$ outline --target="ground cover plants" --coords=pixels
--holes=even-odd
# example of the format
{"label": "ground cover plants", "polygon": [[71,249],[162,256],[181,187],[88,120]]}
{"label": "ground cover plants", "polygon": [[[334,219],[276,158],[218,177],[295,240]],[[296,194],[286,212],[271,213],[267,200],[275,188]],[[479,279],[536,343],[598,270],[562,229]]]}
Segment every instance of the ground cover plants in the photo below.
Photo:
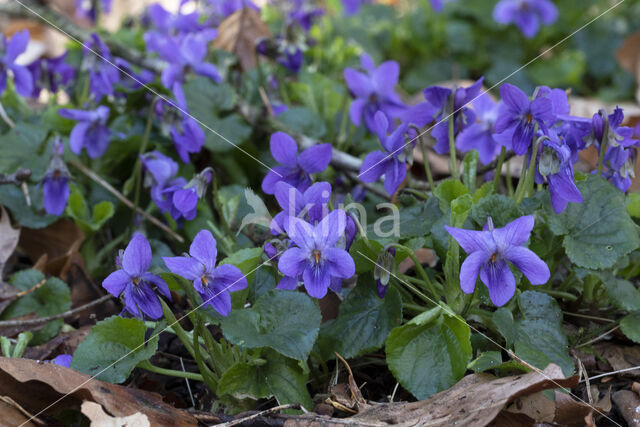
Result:
{"label": "ground cover plants", "polygon": [[[587,408],[588,416],[619,425],[627,413],[597,403],[605,388],[591,390],[583,360],[590,356],[606,364],[587,368],[599,374],[616,369],[597,345],[614,342],[628,350],[640,342],[640,199],[634,182],[640,136],[633,75],[619,68],[613,52],[640,23],[640,7],[632,2],[524,0],[375,1],[182,1],[173,6],[150,4],[115,31],[104,31],[99,22],[112,11],[112,0],[78,2],[72,16],[40,1],[10,0],[0,4],[0,13],[58,30],[68,36],[64,54],[24,60],[38,33],[17,27],[0,39],[0,228],[0,344],[4,358],[41,359],[99,381],[158,391],[207,421],[221,421],[240,413],[279,406],[292,416],[307,412],[344,417],[392,400],[421,401],[465,385],[471,375],[487,372],[497,377],[540,375],[548,381],[543,399],[559,403],[558,392]],[[53,410],[56,399],[30,408],[29,416],[79,426],[87,420],[76,411]],[[576,98],[591,99],[589,112],[576,111]],[[619,380],[614,391],[631,389],[631,382]],[[587,379],[587,386],[564,382]],[[87,383],[62,392],[71,395]],[[349,392],[337,391],[342,380]]]}

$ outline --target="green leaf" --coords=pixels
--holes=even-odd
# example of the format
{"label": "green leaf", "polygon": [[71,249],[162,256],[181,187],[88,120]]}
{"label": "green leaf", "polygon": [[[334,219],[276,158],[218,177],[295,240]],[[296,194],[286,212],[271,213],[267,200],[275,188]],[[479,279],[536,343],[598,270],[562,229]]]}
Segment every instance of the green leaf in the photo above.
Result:
{"label": "green leaf", "polygon": [[353,358],[378,349],[384,344],[391,330],[402,322],[402,300],[399,292],[391,283],[384,298],[378,298],[375,282],[370,275],[359,276],[359,283],[348,295],[339,308],[338,318],[324,324],[320,331],[319,344],[323,358],[328,359],[336,352],[346,358]]}
{"label": "green leaf", "polygon": [[[201,120],[211,129],[203,128],[206,136],[205,147],[211,151],[221,153],[230,151],[247,140],[251,134],[252,129],[243,118],[236,114],[232,114],[222,118],[211,115],[205,120]],[[212,128],[215,132],[211,131]]]}
{"label": "green leaf", "polygon": [[470,192],[458,179],[450,178],[439,184],[433,192],[440,202],[440,208],[444,214],[449,210],[451,202],[461,196]]}
{"label": "green leaf", "polygon": [[611,276],[602,279],[608,295],[617,307],[626,311],[640,311],[640,291],[630,282],[626,280]]}
{"label": "green leaf", "polygon": [[425,318],[420,321],[409,323],[393,330],[386,341],[387,364],[397,380],[418,399],[424,399],[452,386],[463,377],[472,356],[472,350],[470,340],[470,331],[463,319],[457,316],[451,316],[440,307],[432,309],[436,314],[435,318]]}
{"label": "green leaf", "polygon": [[81,192],[74,186],[72,186],[66,209],[66,213],[75,220],[76,224],[87,234],[98,231],[105,222],[113,216],[114,212],[114,208],[112,203],[108,201],[104,201],[100,202],[94,206],[92,215],[90,215],[88,206]]}
{"label": "green leaf", "polygon": [[630,216],[634,218],[640,218],[640,194],[636,193],[629,193],[627,197],[626,206],[627,206],[627,210]]}
{"label": "green leaf", "polygon": [[[2,313],[1,319],[6,320],[31,313],[35,313],[42,318],[65,312],[71,308],[70,291],[66,283],[55,277],[50,277],[44,285],[12,302]],[[22,270],[11,277],[10,284],[21,291],[26,291],[34,287],[45,278],[43,274],[36,270]],[[63,318],[47,322],[41,329],[33,332],[33,339],[29,344],[36,345],[47,341],[56,335],[64,323]]]}
{"label": "green leaf", "polygon": [[500,351],[488,351],[480,354],[480,356],[468,364],[468,369],[472,370],[476,373],[483,372],[499,367],[502,363],[502,356]]}
{"label": "green leaf", "polygon": [[320,116],[308,108],[301,106],[293,106],[278,116],[278,120],[284,124],[291,132],[301,135],[305,135],[315,140],[321,139],[326,134],[326,127],[324,122]]}
{"label": "green leaf", "polygon": [[388,238],[396,242],[399,235],[403,238],[422,237],[429,235],[432,224],[442,217],[444,213],[440,210],[438,199],[434,198],[429,198],[425,203],[416,203],[408,207],[401,208],[399,214],[399,219],[390,217],[385,218],[367,226],[367,235],[370,236],[380,237],[379,241]]}
{"label": "green leaf", "polygon": [[521,216],[521,212],[512,198],[499,194],[494,194],[480,200],[473,207],[471,213],[471,218],[478,227],[483,227],[486,223],[488,217],[491,217],[496,228],[504,227],[508,223]]}
{"label": "green leaf", "polygon": [[625,336],[636,343],[640,344],[640,311],[629,314],[620,320],[620,325],[621,329]]}
{"label": "green leaf", "polygon": [[218,84],[213,82],[208,78],[200,76],[195,76],[186,83],[182,85],[185,97],[188,102],[190,112],[196,117],[200,119],[198,114],[208,115],[214,112],[222,112],[232,110],[237,101],[237,95],[229,83],[222,83]]}
{"label": "green leaf", "polygon": [[317,338],[321,320],[321,314],[319,308],[312,298],[305,294],[293,291],[273,290],[259,298],[253,307],[241,310],[233,310],[221,323],[223,334],[228,341],[244,348],[252,348],[269,347],[288,357],[302,361],[306,360]]}
{"label": "green leaf", "polygon": [[[263,253],[263,248],[259,247],[260,248],[252,248],[242,249],[234,253],[220,262],[220,265],[227,264],[233,265],[239,268],[242,273],[246,278],[248,283],[251,283],[255,275],[255,271],[259,264]],[[233,308],[241,308],[244,304],[249,293],[249,287],[245,288],[245,289],[231,293],[232,304]]]}
{"label": "green leaf", "polygon": [[23,227],[38,229],[46,227],[56,221],[59,217],[54,215],[50,215],[45,212],[43,206],[43,193],[42,189],[32,185],[27,186],[31,200],[31,206],[27,205],[25,197],[20,187],[13,185],[0,185],[0,204],[8,208],[12,215],[13,219]]}
{"label": "green leaf", "polygon": [[584,181],[577,184],[584,200],[582,204],[570,203],[562,213],[556,215],[553,211],[549,201],[545,205],[548,225],[553,233],[557,235],[563,235],[563,245],[570,260],[578,266],[594,269],[605,269],[611,267],[622,257],[640,246],[640,238],[638,234],[638,228],[631,219],[626,207],[624,194],[618,190],[600,176],[591,175]]}
{"label": "green leaf", "polygon": [[31,169],[34,180],[39,180],[45,173],[51,154],[47,144],[43,144],[46,134],[45,128],[38,124],[34,124],[23,122],[18,122],[15,127],[11,129],[5,134],[0,136],[0,172],[5,173],[13,173],[19,168]]}
{"label": "green leaf", "polygon": [[510,310],[506,308],[501,307],[494,312],[492,316],[493,321],[501,335],[505,338],[507,346],[511,347],[516,340],[518,336],[518,331],[512,314]]}
{"label": "green leaf", "polygon": [[140,362],[148,360],[156,352],[158,344],[158,338],[155,334],[152,339],[145,343],[145,333],[147,328],[142,320],[134,318],[122,318],[118,316],[113,316],[99,322],[92,328],[90,333],[78,347],[74,353],[71,364],[72,368],[95,377],[100,380],[115,383],[122,383],[128,378],[131,372]]}
{"label": "green leaf", "polygon": [[464,167],[462,176],[464,185],[469,191],[473,195],[475,191],[477,176],[476,176],[479,154],[477,150],[471,150],[465,155],[463,163]]}
{"label": "green leaf", "polygon": [[294,360],[282,356],[274,352],[266,352],[266,363],[237,363],[227,370],[220,379],[216,392],[219,396],[231,395],[239,399],[250,398],[255,399],[275,397],[279,404],[300,403],[309,411],[312,407],[312,402],[306,386],[307,376]]}
{"label": "green leaf", "polygon": [[[566,336],[562,328],[562,311],[553,297],[536,291],[526,291],[518,296],[518,305],[522,314],[522,318],[516,321],[515,326],[517,332],[513,347],[516,355],[534,366],[543,369],[550,363],[555,363],[561,367],[565,375],[570,375],[574,369],[573,361],[568,354],[568,344]],[[514,326],[507,326],[507,331],[512,331]]]}
{"label": "green leaf", "polygon": [[358,237],[351,246],[349,252],[354,261],[356,269],[356,274],[362,274],[374,270],[376,261],[383,248],[382,244],[374,240],[369,240],[369,246],[366,245],[365,241],[362,237]]}

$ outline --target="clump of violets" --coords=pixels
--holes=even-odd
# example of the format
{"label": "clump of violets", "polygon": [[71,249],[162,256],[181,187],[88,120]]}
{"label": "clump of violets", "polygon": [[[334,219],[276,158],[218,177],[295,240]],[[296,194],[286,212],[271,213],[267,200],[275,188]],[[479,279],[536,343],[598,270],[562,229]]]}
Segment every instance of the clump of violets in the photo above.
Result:
{"label": "clump of violets", "polygon": [[60,139],[56,139],[52,151],[52,156],[46,173],[42,180],[44,196],[44,207],[46,212],[51,215],[61,215],[64,211],[70,194],[69,181],[71,177],[63,158],[64,147]]}
{"label": "clump of violets", "polygon": [[476,116],[473,110],[466,106],[478,97],[482,89],[483,77],[467,88],[460,87],[452,89],[439,86],[431,86],[424,90],[424,96],[426,101],[411,108],[404,116],[404,121],[414,124],[421,128],[430,123],[435,122],[431,134],[436,141],[434,149],[438,154],[445,154],[449,152],[449,120],[454,120],[454,138],[476,121]]}
{"label": "clump of violets", "polygon": [[204,306],[210,305],[223,316],[227,316],[231,309],[231,300],[230,293],[244,289],[248,286],[247,280],[238,267],[227,264],[216,266],[217,250],[215,237],[207,230],[202,230],[195,237],[189,249],[189,256],[177,257],[162,257],[169,270],[173,273],[192,281],[195,288],[202,298]]}
{"label": "clump of violets", "polygon": [[536,183],[548,182],[552,206],[556,213],[563,212],[569,202],[582,203],[583,199],[581,194],[574,181],[574,175],[571,150],[564,140],[563,137],[551,129],[539,148],[538,161],[535,178]]}
{"label": "clump of violets", "polygon": [[12,72],[16,90],[21,96],[30,96],[33,91],[33,82],[31,74],[27,67],[17,64],[16,61],[17,57],[25,51],[29,42],[29,33],[26,29],[15,33],[8,42],[4,35],[0,33],[0,94],[2,94],[7,87],[8,71]]}
{"label": "clump of violets", "polygon": [[87,0],[76,0],[75,4],[76,8],[76,16],[80,18],[84,18],[88,19],[93,23],[95,23],[99,13],[103,13],[107,14],[111,12],[112,0],[101,0],[97,1]]}
{"label": "clump of violets", "polygon": [[200,152],[206,140],[206,136],[203,130],[195,119],[188,114],[186,99],[180,85],[174,85],[175,102],[170,103],[160,99],[155,105],[155,110],[162,122],[162,131],[165,136],[170,135],[174,143],[174,146],[181,160],[185,163],[189,163],[190,159],[190,154],[196,154]]}
{"label": "clump of violets", "polygon": [[38,97],[41,91],[45,89],[55,94],[61,87],[66,87],[75,76],[75,69],[70,65],[65,62],[68,51],[59,56],[54,58],[42,58],[35,61],[28,66],[28,68],[33,78],[33,90],[31,94],[32,97]]}
{"label": "clump of violets", "polygon": [[336,246],[344,232],[347,223],[345,211],[340,210],[334,210],[319,223],[314,226],[301,219],[293,217],[288,221],[284,223],[288,235],[295,246],[289,248],[281,255],[278,264],[278,268],[285,276],[278,285],[278,289],[295,289],[301,280],[308,294],[315,298],[321,298],[325,296],[330,288],[338,293],[341,289],[342,280],[352,277],[355,273],[355,264],[349,253],[345,250]]}
{"label": "clump of violets", "polygon": [[498,134],[505,132],[512,132],[511,148],[517,155],[521,155],[525,154],[531,145],[536,131],[536,126],[546,133],[547,131],[546,121],[551,121],[555,119],[553,112],[553,103],[551,99],[545,96],[538,96],[531,100],[519,87],[506,83],[501,86],[500,90],[502,101],[505,106],[505,111],[499,116],[494,125],[494,131]]}
{"label": "clump of violets", "polygon": [[262,183],[262,190],[267,194],[274,194],[276,189],[276,184],[281,181],[288,183],[302,192],[309,188],[312,183],[310,174],[318,173],[324,171],[327,167],[331,160],[332,152],[332,148],[330,144],[321,144],[315,145],[304,150],[298,155],[298,149],[295,140],[289,135],[283,132],[277,132],[271,135],[270,143],[271,155],[281,164],[271,169],[265,177]]}
{"label": "clump of violets", "polygon": [[278,235],[286,230],[284,222],[289,221],[291,217],[297,217],[308,218],[310,223],[314,225],[322,219],[328,212],[328,203],[331,196],[331,185],[327,182],[319,182],[314,184],[303,192],[285,182],[280,181],[276,185],[274,194],[278,203],[283,210],[277,214],[272,220],[270,227],[272,235]]}
{"label": "clump of violets", "polygon": [[96,158],[102,156],[109,146],[111,133],[107,125],[110,112],[109,108],[105,106],[100,106],[94,110],[60,109],[58,112],[60,116],[68,119],[78,121],[72,130],[70,136],[70,150],[76,154],[80,154],[83,148],[86,150],[90,158]]}
{"label": "clump of violets", "polygon": [[376,131],[375,115],[379,110],[385,115],[389,124],[388,132],[392,130],[394,119],[399,117],[408,109],[394,89],[398,82],[399,74],[399,64],[394,61],[385,61],[377,67],[369,55],[363,54],[361,58],[361,66],[364,72],[349,68],[345,68],[344,75],[349,90],[354,97],[350,107],[350,118],[355,125],[359,126],[363,119],[367,128],[372,132]]}
{"label": "clump of violets", "polygon": [[[390,194],[394,194],[406,177],[407,171],[407,166],[404,148],[404,139],[407,129],[407,124],[402,124],[389,135],[387,135],[387,131],[389,124],[384,113],[378,112],[375,116],[376,132],[384,151],[373,151],[366,156],[361,167],[359,177],[364,182],[376,182],[383,174],[385,177],[384,188]],[[412,149],[411,144],[408,149]]]}
{"label": "clump of violets", "polygon": [[115,86],[120,80],[120,72],[117,68],[113,66],[113,59],[109,49],[97,34],[93,33],[88,41],[83,44],[83,59],[81,69],[89,72],[89,91],[95,98],[98,103],[103,97],[113,95]]}
{"label": "clump of violets", "polygon": [[487,164],[492,162],[500,151],[501,144],[500,137],[494,133],[494,125],[503,107],[501,102],[495,102],[486,94],[480,94],[472,103],[477,120],[461,131],[456,140],[456,148],[460,149],[463,153],[474,149],[478,151],[480,163]]}
{"label": "clump of violets", "polygon": [[488,289],[490,298],[494,305],[501,306],[507,303],[515,293],[516,285],[515,278],[507,263],[511,263],[522,272],[532,285],[539,285],[544,284],[550,279],[550,271],[547,265],[532,251],[524,246],[528,240],[535,223],[535,218],[531,214],[512,221],[502,228],[495,228],[490,216],[484,230],[476,231],[444,226],[447,231],[469,255],[462,264],[460,274],[460,284],[463,292],[469,294],[474,292],[475,287],[478,276]]}
{"label": "clump of violets", "polygon": [[552,0],[501,0],[496,5],[493,11],[493,16],[495,21],[502,24],[513,24],[517,26],[526,38],[532,38],[537,34],[541,25],[550,25],[558,18],[558,11]]}
{"label": "clump of violets", "polygon": [[118,262],[121,268],[113,272],[103,281],[102,286],[111,294],[117,297],[124,295],[125,310],[133,316],[141,318],[145,315],[152,319],[160,319],[163,314],[162,306],[158,296],[155,292],[154,288],[163,296],[171,300],[170,291],[166,283],[162,278],[147,271],[151,265],[152,255],[150,244],[142,234],[135,233]]}

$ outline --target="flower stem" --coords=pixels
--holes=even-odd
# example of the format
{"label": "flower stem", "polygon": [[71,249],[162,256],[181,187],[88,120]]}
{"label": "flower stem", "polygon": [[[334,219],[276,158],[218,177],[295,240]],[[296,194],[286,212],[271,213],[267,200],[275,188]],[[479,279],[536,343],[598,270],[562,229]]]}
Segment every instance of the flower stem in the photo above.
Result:
{"label": "flower stem", "polygon": [[557,298],[561,298],[566,299],[570,301],[577,301],[578,297],[575,295],[568,292],[550,289],[539,288],[535,290],[544,293]]}
{"label": "flower stem", "polygon": [[436,301],[440,300],[440,295],[436,290],[433,284],[426,273],[421,264],[411,249],[405,246],[394,243],[388,245],[391,247],[395,247],[404,251],[405,251],[415,264],[415,268],[418,273],[422,279],[427,288],[435,300]]}
{"label": "flower stem", "polygon": [[200,350],[199,336],[201,331],[203,328],[202,320],[196,314],[195,324],[193,334],[193,346],[196,359],[195,359],[204,381],[211,391],[215,393],[217,389],[218,381],[214,374],[205,363],[203,360]]}
{"label": "flower stem", "polygon": [[427,151],[425,146],[425,142],[423,136],[419,136],[419,142],[421,150],[425,172],[429,185],[429,189],[432,193],[435,188],[435,186],[427,155]]}
{"label": "flower stem", "polygon": [[516,204],[519,206],[522,202],[525,196],[532,193],[534,185],[534,181],[536,168],[536,160],[538,151],[541,141],[549,137],[543,136],[537,138],[533,146],[531,157],[528,167],[526,168],[523,167],[523,171],[526,171],[526,177],[522,186],[519,185],[516,191]]}
{"label": "flower stem", "polygon": [[176,377],[189,379],[203,382],[205,381],[202,375],[196,373],[181,371],[169,369],[161,368],[151,364],[148,360],[139,363],[138,367],[158,374]]}
{"label": "flower stem", "polygon": [[455,87],[454,87],[451,95],[449,101],[448,111],[450,115],[448,122],[448,136],[449,140],[450,162],[451,174],[454,179],[459,179],[459,174],[456,153],[455,142],[454,133],[455,135],[454,128],[455,114],[454,109]]}
{"label": "flower stem", "polygon": [[145,151],[149,141],[151,129],[153,123],[154,111],[156,100],[154,99],[150,106],[142,142],[140,146],[138,158],[136,160],[133,173],[135,181],[134,186],[135,190],[133,204],[134,204],[132,222],[132,230],[137,214],[137,209],[139,204],[142,182],[142,163],[140,157]]}
{"label": "flower stem", "polygon": [[161,297],[160,299],[165,319],[168,323],[171,328],[183,344],[189,353],[193,358],[197,360],[190,338],[186,332],[179,323],[172,311],[165,301]]}
{"label": "flower stem", "polygon": [[506,147],[502,146],[499,156],[497,165],[495,171],[494,179],[493,181],[494,193],[498,194],[501,175],[502,170],[506,151]]}

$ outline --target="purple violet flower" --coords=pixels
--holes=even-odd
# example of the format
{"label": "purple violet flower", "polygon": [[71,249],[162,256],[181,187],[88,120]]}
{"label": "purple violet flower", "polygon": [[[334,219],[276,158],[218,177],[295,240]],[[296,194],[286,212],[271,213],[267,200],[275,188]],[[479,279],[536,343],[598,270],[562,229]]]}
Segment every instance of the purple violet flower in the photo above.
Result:
{"label": "purple violet flower", "polygon": [[311,186],[312,182],[309,175],[315,173],[323,172],[327,167],[331,159],[332,153],[332,148],[330,144],[320,144],[307,148],[298,155],[297,145],[294,139],[289,135],[283,132],[277,132],[271,135],[270,144],[271,153],[274,159],[279,162],[282,166],[276,166],[267,173],[262,183],[262,190],[267,194],[274,194],[276,189],[276,184],[281,181],[288,183],[303,192]]}
{"label": "purple violet flower", "polygon": [[247,7],[257,11],[261,9],[250,0],[207,0],[212,5],[213,9],[215,15],[225,18],[231,15],[237,11]]}
{"label": "purple violet flower", "polygon": [[478,122],[472,124],[461,131],[456,140],[456,147],[464,153],[474,149],[478,151],[480,162],[486,165],[492,162],[500,151],[501,144],[498,136],[493,133],[493,126],[503,108],[501,101],[495,104],[487,94],[482,94],[473,101],[473,105]]}
{"label": "purple violet flower", "polygon": [[309,32],[314,20],[324,14],[324,9],[311,5],[305,0],[291,0],[288,8],[290,9],[288,15],[290,20],[297,23],[304,32]]}
{"label": "purple violet flower", "polygon": [[73,356],[71,355],[62,354],[55,357],[55,358],[51,360],[51,363],[67,368],[70,368],[70,365],[72,361]]}
{"label": "purple violet flower", "polygon": [[283,210],[273,218],[270,226],[272,235],[277,235],[284,232],[286,228],[283,223],[293,217],[304,218],[308,218],[310,223],[314,225],[320,221],[328,214],[328,203],[331,196],[331,185],[327,182],[319,182],[314,184],[302,193],[294,187],[285,182],[281,181],[276,184],[274,194],[278,203]]}
{"label": "purple violet flower", "polygon": [[366,126],[372,132],[376,131],[374,116],[378,111],[382,111],[387,118],[389,126],[388,131],[392,131],[394,119],[401,116],[407,108],[394,89],[398,82],[399,74],[399,64],[394,61],[386,61],[376,68],[369,55],[363,54],[361,58],[361,65],[366,74],[351,68],[345,68],[344,75],[349,90],[355,98],[350,107],[350,118],[355,125],[359,126],[363,118]]}
{"label": "purple violet flower", "polygon": [[526,38],[533,38],[538,32],[541,24],[550,25],[558,18],[558,11],[552,0],[501,0],[495,7],[493,11],[493,16],[495,21],[501,24],[515,24],[520,30]]}
{"label": "purple violet flower", "polygon": [[285,276],[286,281],[281,281],[278,286],[279,289],[295,289],[299,280],[302,280],[309,295],[318,299],[324,297],[330,287],[334,289],[340,286],[341,280],[351,278],[355,272],[355,264],[350,254],[345,250],[335,246],[344,232],[346,224],[346,214],[341,210],[335,210],[314,226],[301,219],[295,217],[284,223],[289,237],[296,246],[288,249],[282,254],[278,263],[278,268]]}
{"label": "purple violet flower", "polygon": [[23,96],[30,96],[33,91],[33,79],[27,67],[16,64],[16,58],[25,51],[29,42],[29,30],[24,30],[15,33],[8,42],[4,35],[0,34],[0,96],[7,87],[8,71],[12,70],[16,91]]}
{"label": "purple violet flower", "polygon": [[153,151],[140,156],[143,168],[147,172],[145,175],[145,187],[150,187],[151,198],[156,204],[162,213],[167,212],[171,209],[172,203],[172,196],[165,193],[166,188],[176,186],[181,188],[186,184],[186,180],[183,178],[174,179],[178,169],[178,164],[171,158],[157,151]]}
{"label": "purple violet flower", "polygon": [[494,131],[498,134],[511,130],[513,134],[510,148],[518,155],[524,155],[531,145],[537,123],[542,131],[546,133],[547,127],[545,122],[553,120],[555,117],[553,113],[553,103],[551,99],[546,97],[538,97],[532,101],[529,98],[522,90],[511,84],[506,83],[501,86],[500,91],[505,108],[505,111],[499,116],[494,125]]}
{"label": "purple violet flower", "polygon": [[88,41],[83,44],[83,60],[81,68],[89,71],[89,92],[94,95],[96,102],[98,102],[105,96],[113,95],[114,91],[114,87],[120,80],[120,71],[112,65],[113,61],[108,47],[100,38],[97,34],[93,33]]}
{"label": "purple violet flower", "polygon": [[208,62],[204,62],[207,52],[207,43],[217,35],[217,31],[205,36],[204,33],[194,33],[188,34],[180,40],[172,37],[166,37],[163,43],[157,46],[159,55],[168,62],[168,66],[163,70],[161,78],[163,85],[168,89],[174,89],[174,84],[184,82],[186,74],[191,71],[199,75],[207,77],[217,83],[221,83],[222,79],[216,66]]}
{"label": "purple violet flower", "polygon": [[70,148],[75,154],[79,154],[85,148],[90,158],[96,158],[102,156],[109,146],[111,132],[107,126],[110,111],[108,107],[104,106],[100,106],[95,110],[89,110],[61,109],[58,111],[59,115],[65,118],[77,121],[78,122],[71,131],[70,138]]}
{"label": "purple violet flower", "polygon": [[64,212],[70,193],[69,183],[70,175],[62,157],[64,148],[63,144],[58,138],[54,143],[51,160],[42,181],[44,196],[44,207],[46,212],[51,215],[60,215]]}
{"label": "purple violet flower", "polygon": [[[147,8],[147,15],[153,27],[157,29],[159,34],[167,36],[178,34],[188,33],[200,31],[202,27],[199,21],[201,15],[197,12],[187,13],[186,14],[179,11],[175,14],[168,11],[159,3],[154,3]],[[147,39],[149,33],[146,33],[145,40]]]}
{"label": "purple violet flower", "polygon": [[542,183],[546,180],[548,182],[552,205],[555,212],[560,213],[564,211],[569,202],[582,203],[583,199],[581,194],[574,181],[574,176],[571,149],[560,134],[558,134],[551,128],[548,135],[549,138],[544,140],[539,149],[538,162],[535,178],[536,183]]}
{"label": "purple violet flower", "polygon": [[385,177],[384,187],[389,194],[393,195],[404,180],[407,172],[407,165],[404,156],[404,136],[407,130],[407,124],[402,124],[387,137],[388,124],[387,119],[384,113],[379,111],[375,116],[375,130],[377,134],[384,151],[373,151],[366,156],[361,167],[359,177],[364,182],[376,182],[383,174]]}
{"label": "purple violet flower", "polygon": [[125,310],[134,316],[141,318],[145,315],[152,319],[160,319],[163,313],[159,298],[154,291],[153,286],[167,299],[171,300],[170,290],[163,279],[147,271],[151,263],[152,257],[151,248],[146,238],[141,233],[134,233],[121,258],[122,268],[113,272],[103,281],[102,286],[111,294],[117,297],[124,293]]}
{"label": "purple violet flower", "polygon": [[[477,121],[474,111],[465,106],[476,98],[482,89],[483,76],[472,85],[466,88],[455,88],[455,92],[450,88],[438,86],[431,86],[424,90],[425,102],[418,104],[407,111],[404,117],[404,121],[414,124],[421,128],[432,122],[436,122],[431,132],[432,137],[437,140],[433,150],[440,154],[445,154],[449,152],[449,146],[448,117],[453,113],[454,127],[454,137]],[[452,106],[450,97],[454,97]],[[452,112],[448,110],[453,106]]]}
{"label": "purple violet flower", "polygon": [[371,0],[342,0],[342,2],[344,9],[346,15],[353,15],[357,13],[360,9],[362,5],[367,3],[371,3]]}
{"label": "purple violet flower", "polygon": [[[93,23],[95,23],[97,17],[98,11],[96,10],[94,1],[90,0],[76,0],[75,4],[76,8],[76,16],[80,18],[84,18],[88,19]],[[112,0],[100,0],[98,5],[100,13],[105,13],[107,14],[111,12]]]}
{"label": "purple violet flower", "polygon": [[31,96],[35,98],[40,95],[41,90],[46,89],[55,94],[61,86],[66,86],[75,76],[75,69],[65,62],[66,57],[68,52],[65,53],[55,58],[43,58],[35,61],[27,67],[33,78],[33,89]]}
{"label": "purple violet flower", "polygon": [[165,264],[171,272],[192,281],[195,288],[202,298],[205,306],[210,305],[223,316],[227,316],[231,309],[231,298],[229,293],[245,289],[248,285],[247,280],[238,267],[228,264],[216,266],[217,251],[215,239],[208,230],[202,230],[195,237],[189,249],[189,257],[163,257]]}
{"label": "purple violet flower", "polygon": [[494,229],[492,219],[488,218],[488,230],[478,231],[468,230],[445,226],[446,230],[460,245],[468,254],[461,267],[460,276],[460,284],[463,291],[468,294],[474,292],[476,281],[479,275],[481,280],[488,288],[490,298],[494,305],[501,306],[507,303],[515,293],[516,285],[514,276],[506,262],[508,261],[520,270],[532,285],[546,284],[550,277],[549,267],[534,252],[523,246],[529,238],[535,223],[535,218],[531,215],[527,215],[508,223],[505,227]]}
{"label": "purple violet flower", "polygon": [[441,12],[444,8],[444,4],[451,1],[455,1],[453,0],[430,0],[431,7],[432,7],[434,11],[439,12]]}

